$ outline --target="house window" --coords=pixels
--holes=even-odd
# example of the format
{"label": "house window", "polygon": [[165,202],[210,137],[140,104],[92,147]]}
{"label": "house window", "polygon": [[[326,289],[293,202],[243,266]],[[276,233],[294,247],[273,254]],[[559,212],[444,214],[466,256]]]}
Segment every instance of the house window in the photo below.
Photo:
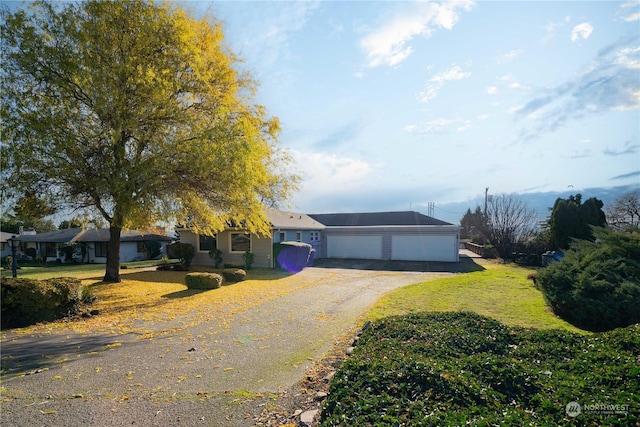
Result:
{"label": "house window", "polygon": [[56,243],[52,243],[48,242],[49,243],[45,243],[44,251],[46,257],[58,257]]}
{"label": "house window", "polygon": [[0,249],[1,251],[5,251],[5,250],[7,247],[5,242],[1,242],[0,245]]}
{"label": "house window", "polygon": [[320,241],[319,232],[310,232],[310,241],[313,242],[318,242]]}
{"label": "house window", "polygon": [[283,242],[286,241],[286,233],[284,232],[280,232],[279,235],[279,242]]}
{"label": "house window", "polygon": [[96,242],[95,245],[95,256],[98,257],[106,257],[107,255],[107,242]]}
{"label": "house window", "polygon": [[217,248],[217,243],[216,238],[215,236],[199,235],[199,251],[206,252],[210,251]]}
{"label": "house window", "polygon": [[144,243],[143,241],[139,241],[138,243],[137,241],[137,252],[140,253],[145,253],[145,248]]}
{"label": "house window", "polygon": [[231,233],[231,252],[245,252],[251,250],[251,242],[250,235],[246,233]]}
{"label": "house window", "polygon": [[300,242],[302,238],[302,234],[299,230],[297,233],[296,231],[296,241],[299,242]]}

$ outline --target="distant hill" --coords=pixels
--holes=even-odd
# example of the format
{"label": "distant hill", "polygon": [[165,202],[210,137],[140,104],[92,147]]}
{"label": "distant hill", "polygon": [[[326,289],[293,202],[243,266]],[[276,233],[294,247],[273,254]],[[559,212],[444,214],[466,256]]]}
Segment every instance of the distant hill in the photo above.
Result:
{"label": "distant hill", "polygon": [[[623,195],[634,190],[640,190],[640,185],[627,185],[623,186],[579,189],[569,188],[565,191],[559,192],[547,192],[525,193],[518,195],[531,207],[537,212],[539,221],[544,221],[549,217],[550,211],[557,198],[567,198],[571,195],[582,194],[582,200],[595,197],[603,201],[605,209],[611,203]],[[462,217],[469,207],[473,212],[477,206],[484,207],[484,197],[473,198],[466,201],[436,205],[434,216],[439,219],[454,224],[459,224]]]}

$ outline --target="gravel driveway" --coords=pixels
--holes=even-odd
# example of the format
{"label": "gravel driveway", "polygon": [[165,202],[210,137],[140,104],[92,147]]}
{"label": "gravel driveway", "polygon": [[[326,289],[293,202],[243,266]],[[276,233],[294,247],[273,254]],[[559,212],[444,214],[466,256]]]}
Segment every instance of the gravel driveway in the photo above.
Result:
{"label": "gravel driveway", "polygon": [[97,330],[89,335],[53,333],[45,336],[13,336],[7,333],[1,347],[3,368],[7,371],[2,380],[2,408],[0,422],[1,426],[163,426],[174,425],[197,426],[253,426],[255,417],[266,409],[277,408],[280,400],[295,392],[295,386],[314,363],[324,356],[337,338],[355,326],[363,312],[387,292],[406,285],[453,274],[449,271],[389,271],[336,268],[334,264],[304,269],[298,276],[317,280],[317,284],[288,294],[255,307],[171,333],[177,319],[158,322],[155,327],[168,332],[153,340],[141,340],[132,335],[115,336]]}

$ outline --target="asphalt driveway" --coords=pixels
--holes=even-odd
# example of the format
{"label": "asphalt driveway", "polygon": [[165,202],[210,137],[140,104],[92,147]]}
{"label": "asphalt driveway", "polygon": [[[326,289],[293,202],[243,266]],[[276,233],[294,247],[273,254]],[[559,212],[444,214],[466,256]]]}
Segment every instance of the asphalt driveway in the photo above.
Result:
{"label": "asphalt driveway", "polygon": [[[155,327],[166,332],[154,340],[141,340],[132,335],[116,336],[97,330],[90,334],[53,333],[42,336],[5,336],[0,350],[5,374],[2,379],[2,403],[0,421],[1,426],[165,426],[169,425],[204,426],[252,426],[256,415],[291,391],[315,361],[323,357],[337,338],[356,325],[363,312],[390,290],[429,279],[454,274],[459,271],[398,271],[340,268],[338,264],[304,269],[297,277],[316,280],[315,285],[290,293],[247,310],[233,311],[210,322],[171,331],[175,324],[187,319],[169,319],[155,323]],[[466,269],[476,265],[467,260]]]}

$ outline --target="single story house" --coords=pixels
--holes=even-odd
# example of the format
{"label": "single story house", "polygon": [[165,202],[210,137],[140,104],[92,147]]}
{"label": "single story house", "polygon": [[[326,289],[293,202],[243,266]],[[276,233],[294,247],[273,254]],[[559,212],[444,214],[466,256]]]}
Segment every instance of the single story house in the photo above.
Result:
{"label": "single story house", "polygon": [[[94,263],[106,263],[107,249],[107,244],[110,238],[109,229],[81,228],[71,228],[36,234],[24,234],[16,237],[21,243],[21,254],[29,247],[36,248],[36,256],[47,261],[66,261],[66,255],[62,249],[66,246],[75,245],[76,249],[72,256],[76,261]],[[161,256],[166,254],[166,246],[173,240],[165,235],[141,232],[133,230],[122,230],[120,246],[120,262],[128,262],[146,259],[145,248],[145,242],[156,241],[161,245]]]}
{"label": "single story house", "polygon": [[459,226],[430,217],[414,211],[402,211],[400,212],[310,214],[309,216],[324,225],[320,257],[384,260],[459,262]]}
{"label": "single story house", "polygon": [[13,237],[18,237],[17,233],[12,233],[4,232],[0,231],[0,258],[3,259],[7,256],[9,256],[12,254],[9,240]]}
{"label": "single story house", "polygon": [[427,261],[459,262],[459,226],[448,223],[413,211],[395,212],[367,213],[304,214],[273,210],[268,210],[267,215],[271,224],[271,236],[260,236],[248,233],[238,228],[230,228],[213,236],[197,235],[187,228],[180,229],[180,242],[192,244],[197,250],[192,263],[196,265],[213,265],[208,251],[217,247],[222,253],[223,264],[243,264],[242,255],[248,250],[254,254],[254,267],[273,268],[275,265],[273,243],[292,241],[308,243],[314,247],[318,258],[341,258],[386,260]]}
{"label": "single story house", "polygon": [[271,227],[271,236],[262,236],[248,233],[241,229],[231,227],[213,236],[199,235],[186,228],[179,228],[180,242],[191,244],[196,248],[196,253],[192,261],[193,265],[214,265],[208,251],[218,248],[222,253],[223,264],[233,264],[240,265],[244,263],[243,255],[248,249],[254,256],[254,267],[273,268],[277,265],[274,256],[274,243],[289,241],[295,241],[311,244],[318,252],[320,249],[321,233],[325,226],[305,214],[274,210],[267,210],[267,214]]}

